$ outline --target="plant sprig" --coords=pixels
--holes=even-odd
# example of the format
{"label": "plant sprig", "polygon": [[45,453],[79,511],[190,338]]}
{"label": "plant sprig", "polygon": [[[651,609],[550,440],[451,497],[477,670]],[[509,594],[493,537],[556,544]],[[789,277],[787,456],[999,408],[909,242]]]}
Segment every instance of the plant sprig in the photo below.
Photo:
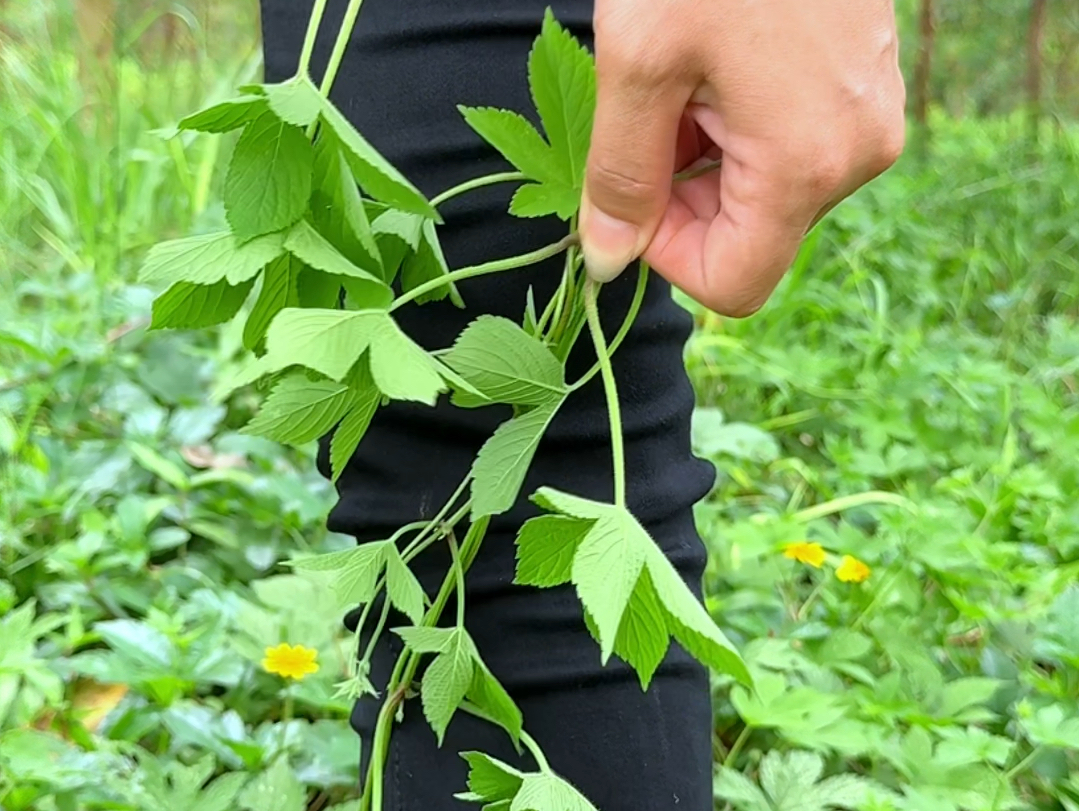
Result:
{"label": "plant sprig", "polygon": [[[222,392],[254,383],[270,390],[246,431],[297,445],[329,436],[332,476],[340,476],[379,408],[393,400],[432,404],[446,392],[460,408],[511,405],[514,414],[484,443],[467,475],[434,517],[411,522],[385,540],[289,562],[299,571],[325,578],[343,604],[362,605],[356,645],[380,596],[378,618],[342,689],[350,696],[377,692],[367,679],[371,654],[395,609],[412,624],[391,629],[406,642],[383,691],[360,808],[383,811],[383,768],[393,727],[425,657],[432,657],[418,688],[423,711],[439,742],[458,709],[498,724],[535,759],[540,771],[527,773],[478,753],[463,753],[473,772],[465,799],[547,811],[594,807],[552,770],[538,743],[524,729],[521,711],[487,667],[466,626],[467,574],[481,547],[491,519],[519,502],[524,479],[543,435],[561,408],[572,408],[572,395],[599,373],[604,384],[611,432],[613,501],[605,504],[543,487],[531,497],[546,513],[523,524],[518,534],[517,583],[543,587],[573,583],[604,662],[616,654],[636,670],[645,690],[673,638],[703,663],[748,684],[744,662],[628,507],[621,415],[611,356],[629,332],[643,300],[650,270],[642,262],[630,308],[609,345],[600,326],[599,285],[585,280],[575,229],[596,98],[593,58],[547,11],[529,59],[529,78],[543,134],[518,113],[490,108],[460,108],[467,123],[514,167],[456,185],[429,201],[363,137],[328,99],[362,3],[350,0],[324,75],[317,88],[308,70],[327,1],[316,0],[294,77],[285,82],[245,88],[239,97],[186,117],[179,127],[213,133],[241,130],[224,189],[228,230],[162,243],[151,250],[141,274],[145,281],[170,285],[154,302],[153,328],[201,328],[241,317],[249,361]],[[439,206],[456,197],[496,183],[518,183],[509,212],[520,217],[557,216],[567,223],[567,236],[540,249],[459,269],[448,267],[438,239]],[[481,313],[444,349],[428,352],[400,330],[394,315],[403,308],[445,299],[465,307],[457,282],[538,264],[564,254],[561,283],[539,313],[530,295],[522,323]],[[428,598],[408,563],[442,539],[449,545],[451,564],[433,601]],[[587,326],[596,352],[596,364],[572,385],[566,381],[566,357]],[[513,794],[493,797],[476,774],[495,771]],[[443,610],[456,594],[455,625],[441,626]]]}

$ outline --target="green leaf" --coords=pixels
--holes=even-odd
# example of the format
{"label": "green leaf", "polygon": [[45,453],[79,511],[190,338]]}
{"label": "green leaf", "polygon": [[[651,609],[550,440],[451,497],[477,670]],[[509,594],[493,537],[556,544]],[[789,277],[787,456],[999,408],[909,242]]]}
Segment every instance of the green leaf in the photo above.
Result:
{"label": "green leaf", "polygon": [[579,208],[581,196],[580,191],[573,188],[554,184],[538,184],[528,183],[519,187],[512,197],[509,210],[512,215],[523,218],[531,218],[555,215],[564,220],[569,220]]}
{"label": "green leaf", "polygon": [[342,152],[337,138],[329,131],[323,131],[316,142],[313,173],[313,186],[310,206],[312,222],[318,231],[350,261],[357,266],[371,271],[387,282],[382,265],[382,258],[360,193]]}
{"label": "green leaf", "polygon": [[751,781],[739,772],[726,767],[720,767],[716,772],[713,785],[713,791],[716,797],[736,804],[740,811],[772,811],[772,808],[763,792]]}
{"label": "green leaf", "polygon": [[[604,661],[615,648],[620,637],[623,644],[621,656],[637,669],[643,683],[650,679],[659,655],[659,616],[663,619],[662,625],[687,651],[701,662],[746,684],[752,683],[745,664],[671,563],[645,530],[625,508],[592,501],[543,486],[532,497],[544,509],[593,523],[573,554],[572,579],[587,613],[593,621]],[[633,594],[638,598],[631,619],[622,627]],[[645,572],[652,585],[637,589]]]}
{"label": "green leaf", "polygon": [[258,350],[273,319],[282,309],[299,306],[298,285],[298,278],[303,266],[298,260],[286,253],[268,265],[263,273],[260,291],[246,322],[243,335],[243,343],[246,348],[253,351]]}
{"label": "green leaf", "polygon": [[416,653],[442,653],[447,649],[456,630],[450,628],[415,626],[392,629],[402,638],[408,648]]}
{"label": "green leaf", "polygon": [[549,7],[545,14],[541,33],[535,42],[529,60],[529,79],[532,96],[554,154],[571,179],[573,187],[578,190],[582,187],[594,116],[596,87],[594,62],[591,56],[555,19]]}
{"label": "green leaf", "polygon": [[314,154],[312,145],[301,128],[283,121],[268,110],[246,125],[233,154],[225,181],[224,198],[227,219],[236,237],[243,240],[285,228],[298,221],[309,205]]}
{"label": "green leaf", "polygon": [[267,334],[267,354],[259,368],[262,373],[277,371],[292,365],[306,366],[334,380],[340,381],[364,351],[369,350],[371,375],[379,389],[390,399],[412,400],[432,404],[446,387],[431,356],[405,335],[385,310],[344,311],[323,309],[286,309],[276,317]]}
{"label": "green leaf", "polygon": [[475,652],[475,665],[472,682],[466,694],[473,704],[488,715],[506,731],[516,746],[521,737],[523,719],[520,710],[501,684],[490,671],[477,652]]}
{"label": "green leaf", "polygon": [[667,626],[673,636],[685,650],[702,663],[721,673],[730,675],[746,686],[753,682],[740,655],[690,590],[680,575],[663,552],[653,544],[646,554],[646,564],[657,594],[667,617]]}
{"label": "green leaf", "polygon": [[348,120],[327,100],[323,100],[321,114],[323,120],[339,139],[346,152],[346,157],[357,181],[373,198],[387,203],[398,209],[418,214],[440,221],[438,213],[413,184],[409,181],[364,139]]}
{"label": "green leaf", "polygon": [[187,282],[206,285],[225,280],[231,285],[237,285],[256,276],[260,270],[284,253],[284,233],[267,234],[242,244],[229,232],[217,232],[159,243],[150,250],[139,274],[139,281],[149,284],[161,282]]}
{"label": "green leaf", "polygon": [[306,807],[306,792],[295,776],[289,765],[287,757],[279,757],[268,770],[256,777],[243,791],[239,799],[241,807],[250,811],[303,811]]}
{"label": "green leaf", "polygon": [[472,468],[472,512],[473,522],[480,516],[501,514],[512,508],[517,499],[532,460],[544,433],[565,398],[546,403],[503,423],[480,449]]}
{"label": "green leaf", "polygon": [[[447,275],[450,271],[441,248],[434,222],[424,218],[421,225],[421,238],[414,252],[405,256],[401,270],[401,283],[403,292],[407,292],[420,285]],[[448,283],[417,297],[416,302],[420,304],[443,299],[449,296],[456,306],[463,307],[464,305],[455,283]]]}
{"label": "green leaf", "polygon": [[614,645],[614,653],[633,668],[638,674],[642,689],[647,690],[653,675],[665,657],[669,644],[667,623],[663,610],[647,569],[641,575],[630,597],[620,623]]}
{"label": "green leaf", "polygon": [[256,95],[245,95],[238,98],[219,103],[181,119],[178,125],[179,130],[191,130],[212,133],[225,133],[239,128],[268,110],[266,99]]}
{"label": "green leaf", "polygon": [[226,322],[238,313],[253,285],[253,280],[234,286],[228,285],[224,280],[210,285],[199,285],[183,282],[176,283],[154,300],[152,307],[151,329],[179,328],[184,329],[201,329]]}
{"label": "green leaf", "polygon": [[264,85],[265,95],[270,107],[279,118],[290,124],[304,128],[315,121],[321,111],[322,98],[308,77],[300,75],[282,83]]}
{"label": "green leaf", "polygon": [[595,807],[569,783],[562,778],[550,772],[543,772],[524,775],[521,787],[510,806],[511,811],[596,811]]}
{"label": "green leaf", "polygon": [[419,624],[423,619],[425,597],[421,584],[402,559],[396,546],[391,544],[386,547],[386,577],[387,593],[392,604],[415,624]]}
{"label": "green leaf", "polygon": [[393,292],[382,280],[377,267],[374,274],[355,265],[341,253],[325,238],[321,235],[305,220],[301,220],[291,230],[285,242],[285,249],[314,269],[330,274],[348,278],[359,284],[363,289],[356,288],[358,297],[375,302],[377,306],[387,307],[393,298]]}
{"label": "green leaf", "polygon": [[596,623],[603,662],[607,660],[612,652],[624,612],[643,569],[647,545],[640,536],[641,529],[627,512],[617,510],[596,522],[579,545],[572,564],[572,580],[583,605]]}
{"label": "green leaf", "polygon": [[331,439],[330,448],[331,472],[333,481],[337,480],[358,446],[380,404],[382,396],[371,377],[367,357],[363,356],[356,364],[348,378],[349,385],[354,394],[353,407],[342,420]]}
{"label": "green leaf", "polygon": [[482,108],[457,106],[468,125],[497,150],[517,169],[530,179],[539,182],[553,182],[572,187],[572,177],[563,165],[558,162],[551,147],[529,121],[515,112],[489,107]]}
{"label": "green leaf", "polygon": [[303,374],[293,374],[281,380],[263,403],[257,415],[244,427],[242,432],[262,436],[282,443],[301,445],[322,437],[341,420],[355,403],[355,392],[347,385],[330,381],[313,381]]}
{"label": "green leaf", "polygon": [[517,560],[515,584],[548,587],[564,584],[571,580],[573,557],[580,543],[592,527],[595,522],[559,515],[544,515],[526,521],[517,535]]}
{"label": "green leaf", "polygon": [[340,604],[350,605],[368,603],[374,598],[378,578],[388,558],[393,557],[386,552],[392,544],[386,541],[363,543],[355,548],[337,552],[292,559],[288,564],[300,571],[329,572],[333,575],[331,585]]}
{"label": "green leaf", "polygon": [[492,402],[526,405],[543,405],[562,398],[566,392],[563,368],[552,352],[538,339],[530,336],[509,319],[490,315],[481,315],[468,325],[442,360]]}
{"label": "green leaf", "polygon": [[446,644],[445,650],[436,657],[422,675],[421,698],[424,714],[436,735],[440,747],[450,720],[471,686],[475,659],[475,646],[463,629],[456,628],[451,631],[451,637]]}
{"label": "green leaf", "polygon": [[512,799],[520,789],[524,776],[511,766],[480,752],[463,752],[459,755],[469,764],[468,786],[471,792],[483,802],[493,803]]}
{"label": "green leaf", "polygon": [[391,283],[405,258],[412,252],[416,251],[419,246],[425,220],[422,216],[392,209],[387,209],[374,218],[371,224],[372,230],[383,259],[383,278],[387,283]]}

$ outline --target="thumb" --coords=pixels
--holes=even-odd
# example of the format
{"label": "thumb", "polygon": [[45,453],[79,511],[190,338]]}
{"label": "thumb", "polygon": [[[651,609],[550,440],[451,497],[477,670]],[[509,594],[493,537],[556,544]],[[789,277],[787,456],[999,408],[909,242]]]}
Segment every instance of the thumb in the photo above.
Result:
{"label": "thumb", "polygon": [[691,93],[665,83],[646,84],[638,69],[606,70],[597,51],[597,104],[589,153],[579,223],[583,254],[588,275],[598,282],[607,282],[619,275],[626,266],[645,251],[661,221],[669,200],[680,122]]}

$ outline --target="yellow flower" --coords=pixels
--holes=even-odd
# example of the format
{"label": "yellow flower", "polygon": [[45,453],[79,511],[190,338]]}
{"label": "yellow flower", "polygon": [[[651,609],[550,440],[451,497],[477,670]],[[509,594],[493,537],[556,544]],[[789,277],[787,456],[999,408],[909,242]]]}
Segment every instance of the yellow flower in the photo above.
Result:
{"label": "yellow flower", "polygon": [[317,655],[316,650],[299,645],[292,646],[287,643],[282,643],[276,646],[266,648],[262,666],[267,672],[297,680],[302,680],[305,676],[318,672],[319,666],[316,661]]}
{"label": "yellow flower", "polygon": [[870,576],[871,571],[868,565],[850,555],[845,555],[840,565],[836,570],[836,575],[841,581],[849,583],[860,583],[866,580]]}
{"label": "yellow flower", "polygon": [[806,564],[816,568],[821,568],[826,558],[826,552],[819,543],[804,541],[786,544],[783,554],[786,558]]}

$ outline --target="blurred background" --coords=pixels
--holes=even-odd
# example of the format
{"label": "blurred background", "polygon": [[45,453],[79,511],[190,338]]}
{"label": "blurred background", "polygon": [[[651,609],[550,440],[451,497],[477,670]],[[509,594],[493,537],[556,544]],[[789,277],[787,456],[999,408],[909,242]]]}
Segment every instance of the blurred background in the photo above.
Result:
{"label": "blurred background", "polygon": [[[908,151],[899,165],[839,208],[812,233],[787,280],[761,314],[745,322],[701,315],[686,357],[699,397],[693,442],[720,475],[697,517],[711,557],[705,588],[709,607],[758,673],[755,696],[716,680],[715,742],[717,810],[781,811],[839,809],[1079,811],[1079,312],[1079,4],[1072,0],[898,0],[912,123]],[[245,394],[214,406],[207,395],[216,376],[239,355],[240,336],[228,327],[208,334],[146,332],[152,290],[133,284],[138,265],[150,244],[221,224],[220,185],[233,141],[227,136],[160,137],[178,118],[260,76],[256,0],[0,1],[0,809],[311,810],[354,809],[358,744],[346,724],[348,706],[334,694],[350,644],[337,636],[334,607],[276,565],[298,550],[346,547],[322,527],[334,493],[314,472],[311,449],[295,450],[237,433],[255,405]],[[290,687],[260,666],[264,648],[282,639],[316,647],[321,670]]]}

